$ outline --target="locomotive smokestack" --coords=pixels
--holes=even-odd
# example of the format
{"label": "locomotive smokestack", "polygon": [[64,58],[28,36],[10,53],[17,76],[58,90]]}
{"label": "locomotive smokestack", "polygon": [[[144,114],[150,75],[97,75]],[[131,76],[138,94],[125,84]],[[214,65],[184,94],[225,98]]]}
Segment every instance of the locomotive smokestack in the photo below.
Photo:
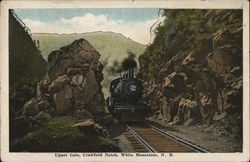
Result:
{"label": "locomotive smokestack", "polygon": [[128,52],[128,57],[123,60],[122,62],[122,66],[123,70],[127,70],[131,72],[128,73],[133,73],[133,68],[136,68],[137,66],[137,64],[135,60],[135,54],[129,51]]}
{"label": "locomotive smokestack", "polygon": [[132,68],[129,69],[130,73],[129,71],[130,77],[130,78],[134,78],[134,69]]}

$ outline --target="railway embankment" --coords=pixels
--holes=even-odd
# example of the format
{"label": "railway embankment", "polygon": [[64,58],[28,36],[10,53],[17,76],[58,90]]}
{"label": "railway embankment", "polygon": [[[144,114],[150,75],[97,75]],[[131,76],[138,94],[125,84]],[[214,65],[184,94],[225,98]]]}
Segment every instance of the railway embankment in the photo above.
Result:
{"label": "railway embankment", "polygon": [[84,39],[75,40],[72,44],[63,47],[50,53],[48,59],[48,71],[44,78],[39,82],[37,87],[36,96],[25,103],[19,116],[13,119],[13,127],[20,129],[20,127],[25,127],[27,131],[11,142],[11,151],[86,151],[119,151],[118,147],[114,146],[111,141],[107,130],[109,125],[114,125],[112,117],[106,114],[104,106],[105,102],[102,90],[101,82],[103,79],[102,71],[103,67],[99,60],[100,56],[97,50]]}
{"label": "railway embankment", "polygon": [[[243,85],[242,74],[242,10],[165,10],[164,13],[166,20],[156,30],[156,36],[153,43],[149,46],[144,54],[139,58],[140,64],[140,77],[144,83],[143,102],[151,108],[152,112],[152,118],[169,125],[182,128],[201,127],[212,132],[210,136],[233,139],[229,143],[235,140],[242,143],[242,89]],[[197,129],[189,130],[195,135],[200,132]]]}
{"label": "railway embankment", "polygon": [[225,153],[226,152],[241,152],[242,148],[242,142],[235,138],[231,138],[230,136],[226,136],[226,135],[222,136],[215,131],[213,125],[209,127],[200,125],[198,126],[193,125],[186,127],[188,126],[180,125],[170,125],[167,123],[161,120],[153,119],[155,118],[151,118],[147,120],[147,123],[156,127],[160,129],[178,137],[193,144],[206,149],[207,151],[212,153],[215,152]]}

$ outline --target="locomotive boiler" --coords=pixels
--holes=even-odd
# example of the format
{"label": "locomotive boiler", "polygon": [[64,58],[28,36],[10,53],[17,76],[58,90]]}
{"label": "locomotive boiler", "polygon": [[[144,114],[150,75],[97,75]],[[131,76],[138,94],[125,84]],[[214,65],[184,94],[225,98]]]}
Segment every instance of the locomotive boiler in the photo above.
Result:
{"label": "locomotive boiler", "polygon": [[134,68],[130,68],[125,71],[117,78],[111,81],[109,89],[109,96],[107,99],[108,110],[120,120],[125,121],[141,121],[145,120],[145,116],[147,112],[147,110],[145,106],[139,102],[140,99],[142,95],[143,85],[142,87],[142,82],[137,78],[135,78],[134,73]]}

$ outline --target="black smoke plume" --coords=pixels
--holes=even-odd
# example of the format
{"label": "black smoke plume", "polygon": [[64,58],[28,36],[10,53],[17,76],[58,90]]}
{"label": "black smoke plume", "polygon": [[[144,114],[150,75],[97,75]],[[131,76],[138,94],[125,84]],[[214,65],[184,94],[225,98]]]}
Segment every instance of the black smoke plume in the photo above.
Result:
{"label": "black smoke plume", "polygon": [[111,67],[107,67],[107,70],[109,74],[119,73],[120,72],[120,68],[119,63],[116,59],[115,61],[114,59],[113,64]]}
{"label": "black smoke plume", "polygon": [[119,63],[119,61],[115,60],[113,61],[113,65],[111,67],[107,67],[107,70],[109,74],[120,73],[131,68],[136,68],[137,66],[137,64],[135,60],[135,54],[129,51],[126,53],[128,53],[128,57],[127,57]]}
{"label": "black smoke plume", "polygon": [[128,57],[123,60],[121,64],[122,64],[122,68],[123,70],[127,70],[132,68],[136,68],[137,66],[137,64],[135,60],[135,54],[129,51],[128,52]]}

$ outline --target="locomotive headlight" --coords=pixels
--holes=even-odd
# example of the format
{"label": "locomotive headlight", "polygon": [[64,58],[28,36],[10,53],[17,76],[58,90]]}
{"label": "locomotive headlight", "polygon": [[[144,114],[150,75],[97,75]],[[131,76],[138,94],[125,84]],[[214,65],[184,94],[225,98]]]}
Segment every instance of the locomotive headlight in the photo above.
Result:
{"label": "locomotive headlight", "polygon": [[129,87],[130,91],[135,92],[137,88],[135,85],[130,85]]}

